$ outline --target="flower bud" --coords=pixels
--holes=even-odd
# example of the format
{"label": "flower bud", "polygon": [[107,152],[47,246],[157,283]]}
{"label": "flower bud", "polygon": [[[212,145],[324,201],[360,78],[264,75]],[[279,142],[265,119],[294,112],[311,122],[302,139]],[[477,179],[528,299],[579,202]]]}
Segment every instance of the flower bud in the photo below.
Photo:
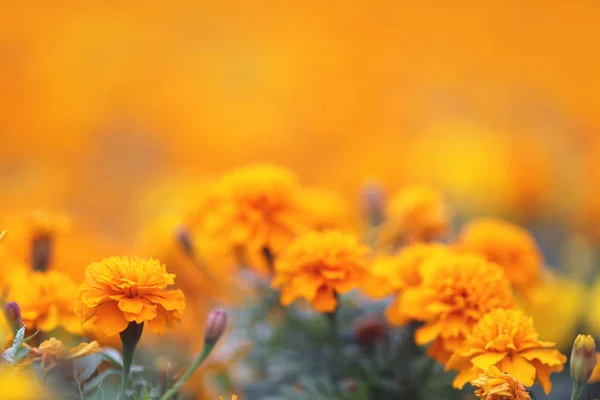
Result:
{"label": "flower bud", "polygon": [[10,326],[13,333],[16,333],[21,327],[22,322],[20,308],[16,302],[6,302],[3,308],[4,316],[7,323]]}
{"label": "flower bud", "polygon": [[365,348],[369,348],[379,341],[385,340],[387,336],[388,327],[383,321],[376,316],[370,315],[359,320],[354,327],[355,338],[359,345]]}
{"label": "flower bud", "polygon": [[575,382],[581,384],[586,384],[590,377],[594,368],[596,361],[596,356],[595,352],[596,346],[595,342],[592,336],[579,334],[575,340],[572,350],[570,363],[571,379]]}
{"label": "flower bud", "polygon": [[206,342],[214,345],[222,335],[226,328],[227,322],[227,316],[224,310],[220,309],[214,309],[209,313],[205,327],[205,340]]}
{"label": "flower bud", "polygon": [[0,243],[7,235],[7,231],[0,231]]}

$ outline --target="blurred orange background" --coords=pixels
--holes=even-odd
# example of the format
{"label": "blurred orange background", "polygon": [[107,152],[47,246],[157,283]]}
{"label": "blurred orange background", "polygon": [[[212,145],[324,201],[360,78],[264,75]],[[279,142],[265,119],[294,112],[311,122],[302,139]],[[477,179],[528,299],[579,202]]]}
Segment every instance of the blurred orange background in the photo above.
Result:
{"label": "blurred orange background", "polygon": [[0,31],[0,182],[3,191],[0,202],[4,215],[42,206],[67,212],[80,228],[126,248],[148,217],[185,202],[188,194],[217,172],[248,162],[273,161],[295,169],[305,183],[329,186],[355,198],[365,179],[376,178],[392,189],[409,182],[425,181],[444,188],[458,210],[476,214],[501,214],[520,219],[558,218],[594,236],[600,217],[600,188],[595,173],[599,159],[600,97],[600,57],[598,51],[600,3],[592,0],[457,2],[317,1],[138,2],[4,1]]}

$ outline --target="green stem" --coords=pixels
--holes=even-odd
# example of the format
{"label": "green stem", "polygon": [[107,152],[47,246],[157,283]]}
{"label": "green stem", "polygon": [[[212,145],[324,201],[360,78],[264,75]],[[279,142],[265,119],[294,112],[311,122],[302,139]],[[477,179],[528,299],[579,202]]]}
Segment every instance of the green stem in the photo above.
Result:
{"label": "green stem", "polygon": [[574,381],[572,394],[571,396],[571,400],[577,400],[579,399],[581,394],[583,391],[585,385]]}
{"label": "green stem", "polygon": [[206,343],[202,351],[202,352],[186,371],[182,377],[162,396],[160,400],[167,400],[176,394],[195,371],[203,362],[209,355],[214,347],[214,343]]}
{"label": "green stem", "polygon": [[117,400],[125,399],[125,392],[129,379],[130,372],[133,361],[134,356],[137,343],[123,343],[123,370],[121,382],[118,393]]}

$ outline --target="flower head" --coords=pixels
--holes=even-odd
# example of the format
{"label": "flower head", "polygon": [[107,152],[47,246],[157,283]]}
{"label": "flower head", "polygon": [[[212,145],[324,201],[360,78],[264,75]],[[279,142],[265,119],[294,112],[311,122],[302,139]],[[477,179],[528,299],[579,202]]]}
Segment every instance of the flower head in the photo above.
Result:
{"label": "flower head", "polygon": [[523,384],[512,376],[501,371],[495,366],[490,366],[486,371],[470,382],[475,388],[475,395],[482,400],[529,400],[531,399]]}
{"label": "flower head", "polygon": [[536,285],[541,278],[542,257],[535,240],[529,232],[515,225],[503,221],[491,219],[482,219],[469,223],[461,233],[457,245],[460,250],[480,255],[504,268],[508,278],[514,287],[523,291]]}
{"label": "flower head", "polygon": [[337,306],[336,293],[345,293],[360,286],[368,276],[366,256],[369,251],[369,247],[359,244],[355,236],[337,231],[325,231],[321,232],[309,232],[295,239],[277,260],[275,268],[276,273],[272,283],[274,287],[282,289],[281,296],[281,304],[286,305],[291,303],[297,298],[301,297],[309,300],[318,311],[325,312],[332,312]]}
{"label": "flower head", "polygon": [[32,373],[32,371],[8,364],[4,364],[0,369],[0,398],[8,400],[27,400],[54,399],[56,398],[44,387],[40,383],[38,377]]}
{"label": "flower head", "polygon": [[318,188],[306,188],[301,191],[300,198],[301,205],[306,219],[307,225],[314,230],[339,229],[347,225],[349,219],[350,209],[344,198],[334,191]]}
{"label": "flower head", "polygon": [[167,286],[174,284],[174,275],[166,272],[166,267],[157,260],[122,257],[110,257],[99,262],[90,264],[86,269],[86,281],[80,286],[75,312],[83,324],[88,321],[108,335],[114,335],[125,330],[130,322],[141,324],[147,321],[152,330],[159,333],[164,331],[165,326],[169,326],[173,323],[180,321],[185,305],[185,297],[181,290],[165,290]]}
{"label": "flower head", "polygon": [[448,253],[428,260],[421,267],[422,281],[420,285],[405,290],[401,301],[388,310],[386,314],[391,323],[401,324],[413,320],[426,322],[415,333],[416,344],[422,345],[435,341],[429,350],[431,356],[442,363],[449,357],[452,350],[465,339],[478,320],[493,309],[513,307],[514,303],[509,285],[502,268],[477,256]]}
{"label": "flower head", "polygon": [[22,271],[12,274],[7,299],[18,304],[21,312],[22,322],[30,329],[38,329],[43,332],[48,332],[60,327],[76,334],[81,333],[81,327],[73,310],[77,294],[77,287],[69,275],[58,271]]}
{"label": "flower head", "polygon": [[482,318],[474,327],[471,334],[454,352],[446,365],[446,369],[453,369],[459,371],[453,383],[455,388],[462,388],[465,383],[475,378],[481,373],[492,366],[497,366],[500,370],[513,376],[527,386],[532,386],[537,379],[547,395],[551,388],[550,376],[551,372],[559,372],[563,370],[563,365],[566,361],[566,357],[557,350],[552,348],[554,343],[539,340],[531,318],[525,315],[522,311],[499,309],[491,312]]}
{"label": "flower head", "polygon": [[265,164],[249,166],[235,170],[223,176],[216,184],[213,192],[204,202],[201,210],[196,212],[201,216],[196,220],[200,225],[199,229],[208,236],[227,245],[234,252],[251,253],[250,256],[262,252],[264,248],[269,248],[271,252],[276,253],[286,246],[303,225],[298,183],[294,174],[286,169],[278,166]]}
{"label": "flower head", "polygon": [[382,241],[387,242],[395,242],[402,240],[410,242],[417,241],[428,241],[440,238],[448,231],[449,221],[449,213],[439,192],[431,187],[424,185],[412,185],[404,188],[391,197],[386,209],[386,221],[382,230]]}
{"label": "flower head", "polygon": [[381,297],[396,293],[400,294],[405,290],[409,288],[418,286],[422,280],[421,268],[424,263],[434,257],[446,255],[452,251],[447,246],[437,243],[415,243],[402,249],[399,253],[391,255],[381,255],[375,258],[371,264],[370,271],[372,278],[365,289],[368,294],[374,297]]}
{"label": "flower head", "polygon": [[41,367],[45,374],[55,367],[69,362],[77,358],[84,357],[101,351],[100,350],[98,343],[94,341],[90,343],[81,343],[73,348],[69,348],[61,341],[53,337],[43,342],[36,348],[31,348],[29,359],[32,362],[37,361],[41,361]]}

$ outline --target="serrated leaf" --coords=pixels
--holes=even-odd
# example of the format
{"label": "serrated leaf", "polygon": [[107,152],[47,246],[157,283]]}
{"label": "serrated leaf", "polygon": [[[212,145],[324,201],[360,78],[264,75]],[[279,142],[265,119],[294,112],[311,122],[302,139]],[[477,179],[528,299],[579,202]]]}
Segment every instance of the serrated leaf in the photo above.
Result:
{"label": "serrated leaf", "polygon": [[21,351],[25,333],[26,326],[24,324],[17,332],[13,340],[13,344],[8,349],[4,351],[3,356],[4,359],[11,363],[14,363],[20,360],[27,355],[28,351],[25,353]]}
{"label": "serrated leaf", "polygon": [[75,381],[81,383],[85,382],[86,380],[90,378],[104,360],[103,354],[97,353],[95,354],[90,354],[90,355],[73,360],[73,373]]}

